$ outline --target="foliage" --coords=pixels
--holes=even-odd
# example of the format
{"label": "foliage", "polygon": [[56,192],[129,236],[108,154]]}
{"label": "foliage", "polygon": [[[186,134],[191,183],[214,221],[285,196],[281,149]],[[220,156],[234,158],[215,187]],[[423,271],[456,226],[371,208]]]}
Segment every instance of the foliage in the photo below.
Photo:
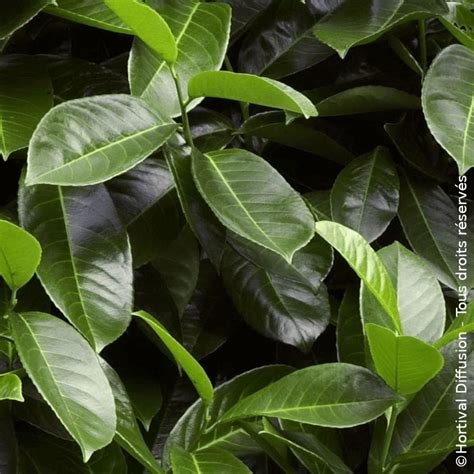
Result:
{"label": "foliage", "polygon": [[[474,208],[467,197],[467,177],[474,163],[474,10],[470,1],[412,0],[146,0],[2,0],[0,7],[0,144],[2,189],[0,207],[0,473],[205,473],[409,473],[450,472],[458,439],[459,404],[454,388],[462,339],[466,372],[474,374],[473,234],[467,226]],[[474,380],[465,381],[468,400],[466,446],[474,446]]]}

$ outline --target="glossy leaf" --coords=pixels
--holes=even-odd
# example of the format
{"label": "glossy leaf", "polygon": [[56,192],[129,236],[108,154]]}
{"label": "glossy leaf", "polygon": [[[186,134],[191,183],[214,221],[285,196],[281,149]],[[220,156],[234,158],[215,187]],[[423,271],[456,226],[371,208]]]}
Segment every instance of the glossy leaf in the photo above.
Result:
{"label": "glossy leaf", "polygon": [[12,313],[11,318],[13,335],[23,366],[39,391],[52,408],[65,427],[81,448],[84,460],[88,460],[93,452],[109,444],[114,436],[116,421],[114,399],[109,385],[96,356],[86,341],[69,325],[55,317],[42,313]]}
{"label": "glossy leaf", "polygon": [[220,221],[229,229],[255,243],[274,251],[290,261],[296,251],[306,245],[313,236],[313,219],[303,200],[269,164],[259,157],[244,150],[228,150],[204,155],[194,150],[193,155],[193,175],[199,191]]}
{"label": "glossy leaf", "polygon": [[21,185],[19,209],[22,225],[38,238],[45,250],[38,272],[41,282],[56,305],[98,351],[119,337],[128,326],[132,309],[132,265],[130,248],[126,232],[118,216],[111,198],[105,186],[74,188],[41,185],[29,187]]}
{"label": "glossy leaf", "polygon": [[390,389],[376,376],[366,369],[348,364],[337,363],[318,365],[299,370],[285,377],[254,394],[244,399],[226,413],[221,420],[227,422],[238,419],[256,416],[268,416],[297,421],[320,426],[336,427],[340,428],[354,426],[365,423],[377,417],[399,400],[396,394]]}
{"label": "glossy leaf", "polygon": [[444,361],[437,349],[411,336],[398,336],[388,329],[372,324],[367,324],[365,328],[372,357],[377,371],[387,384],[402,395],[409,395],[417,392],[442,369]]}
{"label": "glossy leaf", "polygon": [[433,62],[424,81],[422,97],[424,114],[431,132],[440,144],[454,159],[457,163],[460,175],[466,173],[474,164],[474,51],[459,45],[452,45],[441,52]]}
{"label": "glossy leaf", "polygon": [[33,276],[37,268],[40,263],[42,250],[40,245],[36,238],[21,228],[5,220],[0,220],[0,274],[12,291],[15,291],[24,286]]}
{"label": "glossy leaf", "polygon": [[338,176],[331,191],[331,209],[334,220],[356,231],[364,237],[367,241],[371,242],[379,237],[386,229],[397,213],[399,196],[399,181],[397,172],[388,150],[379,146],[372,153],[353,160]]}
{"label": "glossy leaf", "polygon": [[197,74],[190,80],[188,87],[189,96],[193,98],[202,97],[211,97],[234,100],[281,109],[303,115],[307,118],[319,114],[313,104],[302,94],[282,83],[268,78],[255,76],[247,74],[224,71],[211,71]]}
{"label": "glossy leaf", "polygon": [[[100,183],[126,171],[138,164],[164,143],[176,130],[177,126],[170,123],[164,123],[159,117],[149,110],[143,102],[129,96],[116,94],[74,100],[54,107],[43,119],[33,135],[30,145],[26,180],[27,184],[50,184],[79,186]],[[60,128],[61,134],[57,134],[59,122],[66,125]]]}
{"label": "glossy leaf", "polygon": [[263,14],[270,5],[273,0],[223,0],[232,7],[232,36],[233,40],[237,39],[258,19],[261,14]]}
{"label": "glossy leaf", "polygon": [[24,399],[22,393],[22,384],[21,380],[18,375],[13,372],[0,374],[0,402],[4,400],[13,400],[22,402]]}
{"label": "glossy leaf", "polygon": [[457,1],[448,1],[449,13],[448,13],[439,19],[443,24],[457,40],[465,46],[474,51],[474,34],[473,30],[474,20],[474,14],[468,3],[464,4]]}
{"label": "glossy leaf", "polygon": [[169,65],[173,65],[176,61],[178,53],[176,41],[171,30],[166,22],[159,13],[147,4],[134,0],[104,0],[104,2],[133,32],[139,38],[156,53],[162,57]]}
{"label": "glossy leaf", "polygon": [[340,224],[327,221],[316,222],[316,229],[317,233],[331,244],[342,256],[363,281],[369,290],[378,301],[390,317],[396,328],[400,328],[400,319],[398,309],[396,293],[394,289],[388,273],[384,266],[375,252],[365,240],[356,232]]}
{"label": "glossy leaf", "polygon": [[373,41],[392,28],[402,23],[416,19],[445,14],[447,10],[446,5],[442,0],[423,0],[419,1],[405,0],[387,3],[383,0],[359,0],[342,2],[335,10],[324,17],[315,27],[315,34],[320,40],[334,48],[343,59],[350,48],[354,46],[368,43]]}
{"label": "glossy leaf", "polygon": [[0,97],[0,153],[6,161],[11,153],[27,147],[30,139],[39,121],[53,105],[52,86],[44,66],[38,61],[27,56],[17,55],[8,55],[0,58],[0,89],[3,93]]}
{"label": "glossy leaf", "polygon": [[[156,9],[168,24],[175,37],[178,51],[175,65],[176,75],[182,91],[184,101],[188,100],[187,87],[188,81],[196,74],[203,71],[220,69],[223,63],[229,36],[231,11],[228,5],[217,3],[207,3],[194,0],[154,0],[149,4]],[[175,83],[170,69],[164,61],[141,41],[136,40],[132,48],[129,63],[129,78],[132,94],[143,99],[152,109],[165,116],[175,117],[181,114]],[[188,105],[188,111],[199,102],[199,100]]]}
{"label": "glossy leaf", "polygon": [[48,5],[53,4],[53,0],[21,0],[17,2],[2,1],[0,5],[0,18],[2,18],[2,22],[0,26],[0,39],[6,38],[23,26]]}
{"label": "glossy leaf", "polygon": [[211,403],[213,395],[213,386],[204,370],[200,365],[179,342],[175,340],[161,324],[149,314],[143,311],[140,311],[132,314],[144,321],[149,325],[171,353],[176,361],[186,373],[194,385],[197,391],[205,404],[208,405]]}

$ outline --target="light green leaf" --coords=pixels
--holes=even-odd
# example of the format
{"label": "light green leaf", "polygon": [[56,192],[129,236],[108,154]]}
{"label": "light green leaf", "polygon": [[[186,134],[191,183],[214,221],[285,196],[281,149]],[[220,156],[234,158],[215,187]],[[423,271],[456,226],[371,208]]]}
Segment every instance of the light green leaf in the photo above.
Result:
{"label": "light green leaf", "polygon": [[0,153],[6,161],[12,152],[26,147],[39,121],[53,105],[53,94],[51,82],[43,65],[35,58],[19,55],[8,55],[0,58],[0,88],[1,92],[0,99]]}
{"label": "light green leaf", "polygon": [[54,0],[21,0],[13,2],[4,0],[0,1],[0,18],[2,19],[0,25],[0,39],[2,39],[9,36],[28,22],[41,11],[45,7],[54,3]]}
{"label": "light green leaf", "polygon": [[[228,5],[217,3],[207,3],[196,0],[152,0],[149,4],[159,12],[167,23],[175,37],[178,51],[176,61],[174,66],[183,95],[183,100],[188,101],[187,87],[188,81],[196,74],[203,71],[220,69],[224,60],[229,37],[231,11]],[[141,41],[136,39],[132,48],[129,63],[129,78],[132,94],[143,99],[153,109],[168,117],[175,117],[181,114],[180,106],[175,85],[170,68],[162,58],[156,54]],[[194,100],[187,106],[188,110],[195,106],[201,100]]]}
{"label": "light green leaf", "polygon": [[51,14],[73,21],[94,27],[120,33],[126,33],[131,34],[130,30],[105,4],[103,0],[56,0],[57,5],[48,7],[46,11]]}
{"label": "light green leaf", "polygon": [[13,400],[23,402],[24,400],[22,393],[22,382],[20,378],[17,374],[13,372],[6,373],[0,374],[0,402],[3,400]]}
{"label": "light green leaf", "polygon": [[119,218],[110,195],[104,185],[77,188],[42,185],[26,187],[21,181],[19,197],[19,214],[22,225],[38,238],[45,250],[42,261],[38,269],[38,276],[53,302],[98,351],[116,339],[126,330],[131,318],[133,294],[133,277],[131,253],[126,231]]}
{"label": "light green leaf", "polygon": [[366,44],[374,41],[392,28],[402,23],[417,19],[443,14],[447,12],[446,3],[442,0],[401,0],[388,3],[384,0],[345,0],[332,12],[327,14],[316,26],[314,30],[315,34],[320,40],[334,48],[343,59],[350,48],[357,45]]}
{"label": "light green leaf", "polygon": [[204,403],[208,406],[211,402],[213,397],[213,386],[204,370],[201,366],[183,346],[171,336],[167,330],[154,318],[144,311],[140,311],[133,314],[147,323],[153,330],[171,353],[177,362],[188,376],[192,382]]}
{"label": "light green leaf", "polygon": [[444,362],[443,358],[436,348],[416,338],[409,336],[398,336],[390,330],[374,324],[367,324],[365,328],[371,353],[378,373],[392,388],[402,395],[409,395],[417,392],[442,369]]}
{"label": "light green leaf", "polygon": [[38,184],[50,184],[80,186],[100,183],[126,171],[138,164],[164,143],[177,130],[177,125],[163,122],[159,116],[150,111],[141,100],[125,95],[118,94],[79,99],[61,104],[53,108],[41,121],[30,142],[26,180],[27,185]]}
{"label": "light green leaf", "polygon": [[104,0],[104,2],[124,23],[128,25],[135,35],[139,37],[142,41],[163,58],[169,65],[173,65],[176,61],[178,53],[176,41],[170,28],[164,19],[158,12],[148,5],[136,0]]}
{"label": "light green leaf", "polygon": [[57,318],[43,313],[12,313],[11,320],[14,340],[22,363],[29,376],[43,397],[54,411],[64,426],[80,446],[83,454],[84,461],[88,460],[93,452],[109,444],[113,438],[116,426],[115,405],[111,389],[95,354],[87,342],[71,326]]}
{"label": "light green leaf", "polygon": [[396,293],[393,287],[389,274],[380,259],[364,238],[354,231],[340,224],[334,222],[324,221],[316,222],[316,232],[320,235],[327,241],[341,254],[351,267],[359,276],[393,321],[396,328],[401,331],[400,322]]}
{"label": "light green leaf", "polygon": [[341,171],[334,183],[331,193],[331,212],[334,220],[356,231],[364,237],[370,243],[384,233],[390,223],[397,213],[399,197],[399,180],[397,172],[389,151],[383,147],[377,147],[372,153],[365,155],[354,160]]}
{"label": "light green leaf", "polygon": [[218,449],[208,450],[196,453],[191,453],[187,452],[181,448],[174,448],[171,453],[173,472],[177,474],[183,473],[196,474],[251,474],[251,471],[236,457],[224,450]]}
{"label": "light green leaf", "polygon": [[318,112],[310,100],[302,94],[287,85],[272,79],[245,74],[226,71],[210,71],[197,74],[189,81],[188,90],[190,97],[211,97],[234,100],[275,108],[302,114],[306,117],[317,116]]}
{"label": "light green leaf", "polygon": [[460,174],[466,173],[474,164],[474,51],[460,45],[452,45],[442,50],[431,65],[423,85],[422,98],[424,114],[428,125],[433,135],[440,144],[453,158],[457,163]]}
{"label": "light green leaf", "polygon": [[0,274],[12,291],[14,291],[24,286],[33,276],[41,260],[41,248],[39,242],[30,234],[16,225],[4,220],[0,220]]}
{"label": "light green leaf", "polygon": [[471,301],[467,306],[465,310],[459,312],[446,332],[443,336],[434,346],[439,348],[458,338],[461,333],[466,332],[464,333],[474,332],[474,301]]}
{"label": "light green leaf", "polygon": [[363,424],[378,417],[388,408],[401,399],[374,374],[365,368],[341,363],[334,363],[314,366],[299,370],[287,376],[246,398],[233,407],[220,419],[222,423],[255,416],[275,417],[314,425],[343,428]]}
{"label": "light green leaf", "polygon": [[229,229],[253,242],[274,251],[290,261],[296,251],[306,245],[314,235],[313,225],[314,221],[312,216],[301,197],[289,185],[277,171],[261,158],[245,150],[232,149],[203,155],[196,150],[193,153],[193,175],[199,191],[220,221]]}

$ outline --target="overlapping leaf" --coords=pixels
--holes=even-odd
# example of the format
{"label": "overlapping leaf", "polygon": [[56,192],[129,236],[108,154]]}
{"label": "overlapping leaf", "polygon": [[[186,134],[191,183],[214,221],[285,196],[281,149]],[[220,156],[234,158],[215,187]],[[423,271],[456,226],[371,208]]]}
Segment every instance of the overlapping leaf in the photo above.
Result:
{"label": "overlapping leaf", "polygon": [[12,2],[7,0],[0,3],[0,18],[2,18],[2,22],[0,25],[0,39],[6,38],[27,23],[43,9],[48,5],[54,4],[54,0],[21,0],[17,2]]}

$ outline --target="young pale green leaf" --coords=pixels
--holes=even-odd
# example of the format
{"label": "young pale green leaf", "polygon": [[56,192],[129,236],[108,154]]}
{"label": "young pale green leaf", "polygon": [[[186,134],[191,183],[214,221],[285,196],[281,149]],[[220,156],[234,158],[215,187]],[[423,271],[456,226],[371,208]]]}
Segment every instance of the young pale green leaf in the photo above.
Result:
{"label": "young pale green leaf", "polygon": [[447,12],[446,2],[439,0],[402,0],[388,3],[384,0],[350,0],[339,3],[335,11],[328,14],[316,25],[314,31],[318,39],[334,48],[343,59],[351,47],[372,42],[392,28],[402,23],[417,19],[443,14]]}
{"label": "young pale green leaf", "polygon": [[410,395],[417,392],[442,369],[444,362],[443,358],[436,348],[416,338],[409,336],[398,336],[388,329],[374,324],[366,324],[365,331],[368,339],[370,350],[377,372],[392,388],[402,395]]}
{"label": "young pale green leaf", "polygon": [[474,51],[460,45],[453,45],[444,49],[435,59],[430,67],[423,85],[422,98],[424,115],[432,133],[440,144],[453,158],[457,163],[460,174],[466,173],[474,164]]}
{"label": "young pale green leaf", "polygon": [[171,353],[177,362],[188,376],[192,382],[204,403],[208,405],[212,402],[213,394],[213,387],[206,373],[202,367],[182,345],[174,338],[170,334],[156,319],[144,311],[132,313],[149,325]]}
{"label": "young pale green leaf", "polygon": [[0,88],[2,92],[0,96],[0,153],[6,161],[12,152],[26,147],[38,123],[53,105],[53,94],[51,82],[43,65],[30,56],[16,55],[8,55],[0,58]]}
{"label": "young pale green leaf", "polygon": [[163,471],[144,440],[136,419],[132,405],[126,390],[118,375],[105,360],[100,359],[101,366],[109,382],[114,397],[116,410],[117,422],[116,432],[114,440],[126,451],[153,474],[162,474]]}
{"label": "young pale green leaf", "polygon": [[312,215],[297,192],[293,190],[280,174],[263,159],[245,150],[232,149],[203,155],[194,149],[192,159],[194,179],[202,196],[222,223],[229,229],[249,240],[274,251],[290,262],[295,252],[307,244],[314,235]]}
{"label": "young pale green leaf", "polygon": [[56,0],[55,4],[47,7],[47,13],[90,26],[120,33],[131,33],[130,29],[123,23],[119,17],[107,7],[103,0]]}
{"label": "young pale green leaf", "polygon": [[226,71],[210,71],[197,74],[189,81],[188,90],[190,97],[213,97],[240,101],[284,110],[301,114],[306,117],[317,116],[318,112],[310,100],[302,94],[287,85],[269,78],[254,76],[249,74],[237,73]]}
{"label": "young pale green leaf", "polygon": [[35,237],[16,225],[4,220],[0,220],[0,274],[13,292],[25,285],[33,276],[41,260],[41,246]]}
{"label": "young pale green leaf", "polygon": [[376,418],[401,399],[380,379],[366,368],[340,363],[334,363],[309,367],[295,372],[287,376],[246,398],[233,407],[220,419],[222,423],[255,416],[267,416],[302,422],[313,425],[342,428],[363,424]]}
{"label": "young pale green leaf", "polygon": [[390,223],[397,213],[399,197],[399,180],[397,172],[388,149],[379,146],[371,153],[355,159],[341,171],[334,183],[331,193],[331,206],[332,216],[334,220],[358,232],[370,243],[384,233]]}
{"label": "young pale green leaf", "polygon": [[22,393],[22,382],[20,378],[17,374],[13,372],[6,373],[0,374],[0,402],[3,400],[13,400],[23,402],[24,400]]}
{"label": "young pale green leaf", "polygon": [[174,473],[179,473],[200,474],[204,473],[209,474],[251,474],[251,471],[236,457],[224,450],[220,449],[215,449],[194,453],[187,452],[181,448],[177,447],[171,451],[171,460]]}
{"label": "young pale green leaf", "polygon": [[133,32],[137,36],[148,46],[165,60],[169,65],[173,65],[176,61],[178,53],[176,41],[171,29],[161,15],[154,9],[148,5],[137,0],[104,0],[104,2]]}
{"label": "young pale green leaf", "polygon": [[380,259],[365,239],[356,232],[338,223],[326,221],[321,221],[316,223],[316,231],[338,251],[362,280],[390,317],[397,330],[401,331],[399,314],[396,294],[388,273]]}
{"label": "young pale green leaf", "polygon": [[[397,294],[398,305],[400,316],[402,331],[404,335],[417,338],[428,343],[434,343],[443,334],[446,316],[445,303],[441,288],[432,271],[424,259],[418,257],[399,243],[395,243],[378,251],[377,253],[389,274]],[[364,323],[375,323],[390,329],[394,329],[384,316],[385,311],[364,286],[361,291],[360,299]]]}
{"label": "young pale green leaf", "polygon": [[131,253],[126,231],[118,216],[111,198],[104,185],[77,188],[41,185],[27,187],[21,182],[19,198],[19,214],[22,225],[38,238],[45,250],[38,272],[39,278],[53,302],[98,351],[119,337],[126,329],[131,319],[133,286],[133,275]]}
{"label": "young pale green leaf", "polygon": [[[195,0],[154,0],[150,3],[162,16],[168,24],[176,39],[177,49],[177,56],[174,68],[181,88],[184,101],[188,101],[187,85],[192,76],[200,72],[220,69],[223,63],[229,38],[231,10],[228,5],[217,3],[208,3]],[[129,63],[129,80],[132,94],[143,99],[154,110],[168,117],[175,117],[180,115],[181,111],[175,83],[170,68],[163,59],[141,41],[136,39],[132,47]],[[200,102],[199,98],[187,105],[188,111]]]}
{"label": "young pale green leaf", "polygon": [[474,21],[474,11],[468,7],[468,3],[464,4],[457,1],[448,1],[449,13],[448,13],[439,19],[443,24],[457,40],[465,46],[474,51],[474,33],[473,29]]}
{"label": "young pale green leaf", "polygon": [[57,318],[43,313],[12,313],[11,318],[13,336],[22,364],[38,390],[54,411],[64,426],[81,448],[84,460],[87,461],[93,453],[111,442],[115,433],[116,421],[114,398],[108,382],[99,364],[98,358],[89,345],[71,326]]}
{"label": "young pale green leaf", "polygon": [[41,121],[30,142],[26,180],[27,185],[40,184],[50,184],[80,186],[100,183],[126,171],[138,164],[170,138],[178,126],[171,123],[163,123],[159,116],[150,111],[143,101],[126,95],[117,94],[78,99],[61,104],[53,108]]}
{"label": "young pale green leaf", "polygon": [[55,4],[54,0],[22,0],[19,2],[4,1],[0,2],[0,18],[2,19],[0,25],[0,39],[6,38],[23,26],[48,5]]}

